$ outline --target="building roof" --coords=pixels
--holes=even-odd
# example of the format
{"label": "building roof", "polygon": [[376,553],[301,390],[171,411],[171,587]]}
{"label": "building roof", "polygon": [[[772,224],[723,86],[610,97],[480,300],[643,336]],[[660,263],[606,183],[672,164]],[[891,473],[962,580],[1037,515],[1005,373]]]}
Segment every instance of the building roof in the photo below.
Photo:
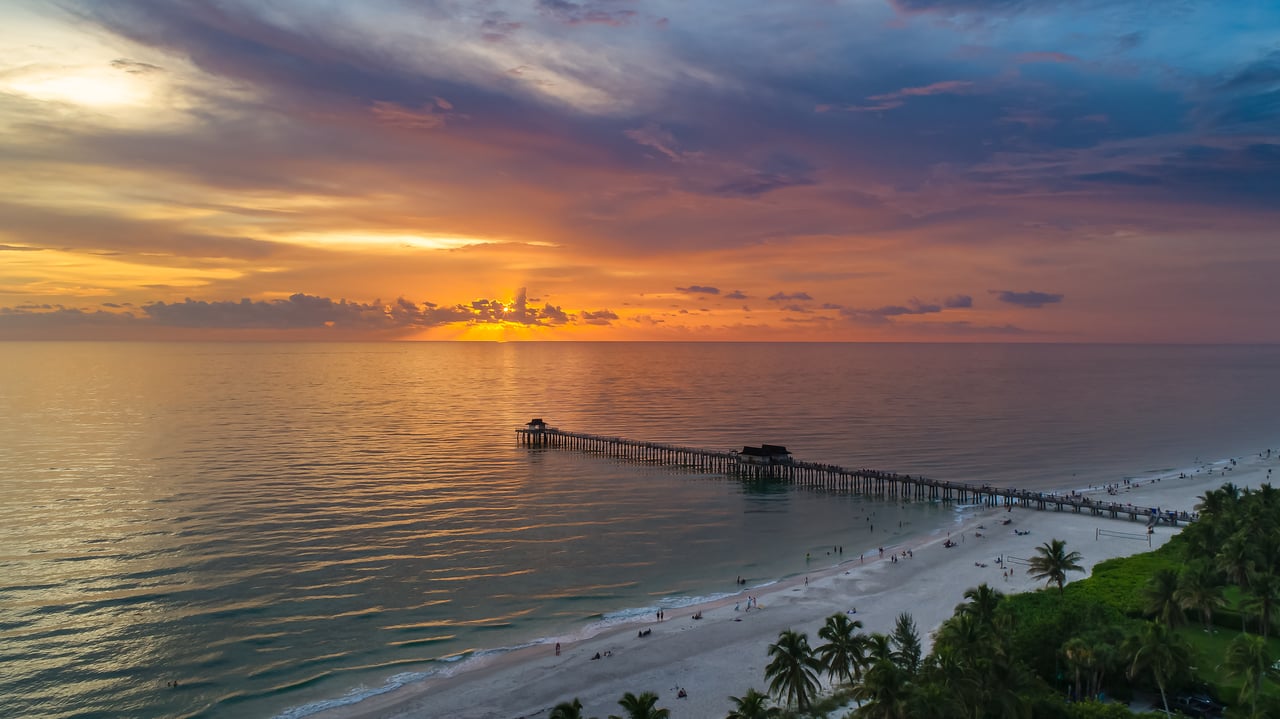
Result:
{"label": "building roof", "polygon": [[744,446],[740,454],[749,456],[768,457],[790,456],[789,450],[782,446],[765,444],[759,447],[748,446]]}

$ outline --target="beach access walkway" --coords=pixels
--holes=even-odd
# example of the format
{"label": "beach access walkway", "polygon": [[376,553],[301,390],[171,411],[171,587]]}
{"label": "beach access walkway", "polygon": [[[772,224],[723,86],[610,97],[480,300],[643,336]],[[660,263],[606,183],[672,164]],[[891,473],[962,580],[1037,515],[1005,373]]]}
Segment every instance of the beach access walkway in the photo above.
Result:
{"label": "beach access walkway", "polygon": [[537,417],[516,432],[521,444],[533,448],[565,449],[614,457],[631,461],[662,465],[748,479],[780,481],[802,486],[850,492],[889,499],[953,502],[991,506],[1014,506],[1045,511],[1089,513],[1094,516],[1143,522],[1150,526],[1161,523],[1175,526],[1193,521],[1197,515],[1184,511],[1162,511],[1158,508],[1103,500],[1079,494],[1050,493],[949,481],[869,469],[852,469],[830,464],[796,460],[784,447],[776,445],[744,446],[743,450],[721,451],[562,430],[548,425]]}

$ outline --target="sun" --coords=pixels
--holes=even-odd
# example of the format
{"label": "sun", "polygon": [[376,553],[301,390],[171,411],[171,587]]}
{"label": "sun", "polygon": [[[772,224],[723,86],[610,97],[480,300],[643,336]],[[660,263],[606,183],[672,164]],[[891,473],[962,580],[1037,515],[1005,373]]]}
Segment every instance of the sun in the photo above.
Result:
{"label": "sun", "polygon": [[71,103],[77,105],[100,108],[145,105],[153,93],[145,82],[131,75],[100,68],[63,68],[45,67],[12,73],[1,82],[10,90],[39,100]]}

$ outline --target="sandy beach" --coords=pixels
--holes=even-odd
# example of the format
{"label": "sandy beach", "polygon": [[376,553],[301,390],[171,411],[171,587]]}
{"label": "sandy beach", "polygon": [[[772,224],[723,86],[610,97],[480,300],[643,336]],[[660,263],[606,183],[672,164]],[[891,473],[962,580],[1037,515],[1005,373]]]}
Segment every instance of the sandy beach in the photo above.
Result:
{"label": "sandy beach", "polygon": [[[1106,559],[1148,551],[1143,524],[1081,514],[1002,507],[982,510],[949,533],[914,538],[885,551],[885,555],[815,557],[810,575],[758,589],[747,588],[731,599],[669,612],[663,621],[649,620],[622,625],[581,641],[563,644],[558,655],[549,643],[461,664],[451,676],[437,678],[315,716],[326,719],[419,718],[448,717],[460,719],[546,717],[556,703],[578,697],[586,717],[622,713],[616,701],[626,692],[654,691],[674,718],[722,717],[731,709],[730,695],[741,696],[750,688],[766,691],[764,676],[768,647],[785,628],[806,632],[814,646],[821,643],[816,634],[828,615],[855,611],[866,632],[889,632],[899,612],[911,613],[928,648],[931,632],[961,604],[965,590],[985,582],[1006,594],[1042,588],[1017,564],[1012,577],[1006,578],[997,557],[1032,557],[1037,546],[1053,539],[1065,539],[1068,549],[1081,552],[1086,570]],[[1179,511],[1193,511],[1199,495],[1228,481],[1253,489],[1268,481],[1267,469],[1280,466],[1280,457],[1248,456],[1189,476],[1118,487],[1115,496],[1098,495],[1109,500]],[[1161,525],[1151,535],[1151,547],[1165,543],[1179,529]],[[1132,538],[1098,535],[1097,529],[1130,534]],[[891,563],[889,555],[909,550],[911,555]],[[746,612],[748,595],[756,597],[759,607]],[[688,698],[677,698],[678,689],[685,688]],[[639,630],[653,630],[645,637],[637,637]],[[944,547],[948,535],[957,545]]]}

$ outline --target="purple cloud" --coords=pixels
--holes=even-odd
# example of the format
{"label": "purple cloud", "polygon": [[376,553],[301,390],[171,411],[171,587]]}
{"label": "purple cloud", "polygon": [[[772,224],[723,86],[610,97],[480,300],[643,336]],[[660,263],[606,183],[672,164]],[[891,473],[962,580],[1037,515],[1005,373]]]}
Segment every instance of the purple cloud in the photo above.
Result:
{"label": "purple cloud", "polygon": [[903,88],[892,92],[869,96],[868,99],[874,104],[863,106],[851,106],[848,110],[861,112],[882,111],[900,107],[905,104],[907,98],[944,94],[970,94],[974,92],[974,83],[970,81],[950,80],[935,82],[927,85]]}
{"label": "purple cloud", "polygon": [[1027,308],[1039,308],[1045,305],[1059,303],[1065,295],[1034,291],[1020,292],[1004,290],[989,290],[990,293],[995,295],[999,301]]}
{"label": "purple cloud", "polygon": [[955,295],[938,302],[926,302],[913,298],[904,305],[887,305],[874,308],[841,308],[841,314],[854,321],[871,324],[887,324],[897,317],[936,314],[952,309],[965,309],[972,306],[972,298],[967,295]]}
{"label": "purple cloud", "polygon": [[713,194],[729,197],[753,198],[778,189],[816,184],[812,178],[807,177],[764,172],[758,172],[720,185],[713,189]]}
{"label": "purple cloud", "polygon": [[637,15],[636,11],[627,9],[615,9],[602,2],[587,2],[577,3],[566,0],[537,0],[537,5],[541,11],[560,22],[570,25],[589,24],[600,24],[614,26],[621,26],[626,24]]}

